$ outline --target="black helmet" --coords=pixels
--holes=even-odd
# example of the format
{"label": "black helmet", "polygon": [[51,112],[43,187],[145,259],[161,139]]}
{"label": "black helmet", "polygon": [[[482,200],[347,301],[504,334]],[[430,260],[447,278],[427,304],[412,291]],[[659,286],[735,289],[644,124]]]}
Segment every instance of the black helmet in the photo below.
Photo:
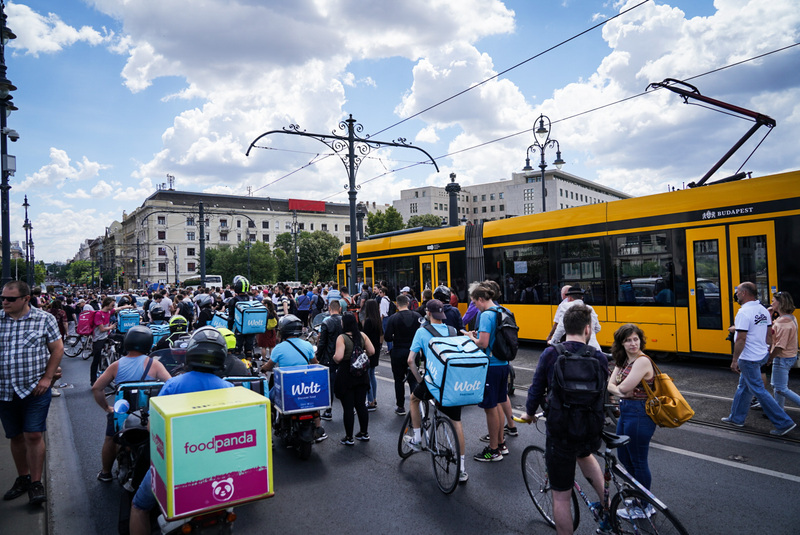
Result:
{"label": "black helmet", "polygon": [[149,353],[153,345],[153,335],[150,329],[145,326],[134,326],[129,329],[124,338],[123,346],[124,352],[135,351],[144,354]]}
{"label": "black helmet", "polygon": [[206,306],[210,306],[212,304],[213,300],[212,296],[208,294],[200,294],[195,296],[194,300],[198,307],[202,308]]}
{"label": "black helmet", "polygon": [[433,298],[441,301],[445,304],[449,304],[450,302],[451,291],[447,286],[441,285],[435,289],[433,294]]}
{"label": "black helmet", "polygon": [[303,323],[296,315],[289,314],[284,316],[280,319],[278,327],[281,338],[285,340],[291,337],[296,337],[302,335]]}
{"label": "black helmet", "polygon": [[131,300],[126,296],[122,296],[117,304],[118,307],[124,306],[131,305]]}
{"label": "black helmet", "polygon": [[184,316],[180,315],[173,315],[169,321],[169,328],[171,333],[182,332],[188,332],[188,321]]}
{"label": "black helmet", "polygon": [[165,318],[165,311],[161,306],[154,303],[154,307],[152,304],[149,313],[151,321],[163,321]]}
{"label": "black helmet", "polygon": [[188,344],[185,357],[186,363],[191,369],[213,373],[224,368],[227,355],[227,345],[224,337],[218,330],[210,326],[205,326],[195,331],[191,337]]}
{"label": "black helmet", "polygon": [[250,283],[246,277],[240,276],[236,276],[234,279],[234,291],[238,294],[244,293],[248,293],[250,289]]}

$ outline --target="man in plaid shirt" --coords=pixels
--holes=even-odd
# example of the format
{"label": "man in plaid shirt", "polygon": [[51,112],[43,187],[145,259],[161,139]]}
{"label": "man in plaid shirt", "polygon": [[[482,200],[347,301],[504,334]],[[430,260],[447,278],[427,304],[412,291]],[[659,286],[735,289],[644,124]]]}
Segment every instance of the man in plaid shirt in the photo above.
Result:
{"label": "man in plaid shirt", "polygon": [[31,505],[46,502],[46,493],[41,481],[46,450],[43,437],[51,398],[51,386],[63,354],[63,344],[55,317],[30,305],[30,288],[25,282],[11,281],[2,288],[2,310],[0,314],[0,415],[6,436],[11,442],[11,452],[19,475],[11,489],[4,494],[3,500],[10,500],[18,497],[27,491]]}

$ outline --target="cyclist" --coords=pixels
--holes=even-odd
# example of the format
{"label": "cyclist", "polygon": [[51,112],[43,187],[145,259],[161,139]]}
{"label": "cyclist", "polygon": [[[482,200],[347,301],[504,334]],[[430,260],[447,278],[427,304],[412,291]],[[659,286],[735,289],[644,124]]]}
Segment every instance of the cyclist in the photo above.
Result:
{"label": "cyclist", "polygon": [[[586,479],[591,483],[602,501],[604,493],[603,473],[597,460],[592,454],[600,447],[601,435],[586,443],[577,444],[552,436],[548,430],[546,438],[545,458],[546,466],[553,493],[553,515],[558,535],[573,534],[573,524],[570,507],[570,498],[574,483],[576,461]],[[526,405],[526,413],[520,418],[528,422],[533,421],[537,410],[545,402],[545,393],[551,389],[555,364],[559,356],[557,349],[550,345],[541,355],[528,394]],[[565,313],[563,319],[566,335],[563,347],[572,354],[580,354],[581,348],[588,344],[592,334],[592,311],[582,303],[569,308]],[[595,351],[593,357],[600,362],[602,370],[608,371],[607,357],[601,351]],[[601,530],[610,527],[608,520],[604,518],[600,524]],[[594,502],[592,508],[602,508],[601,502]]]}
{"label": "cyclist", "polygon": [[95,312],[93,319],[94,330],[93,328],[92,360],[90,368],[90,384],[94,385],[102,356],[102,351],[108,341],[111,331],[116,327],[116,323],[111,323],[111,318],[116,312],[120,310],[133,308],[132,305],[124,305],[115,309],[115,299],[112,297],[106,297],[102,302],[101,309]]}
{"label": "cyclist", "polygon": [[[303,329],[303,321],[294,315],[290,314],[281,318],[278,325],[278,332],[281,342],[275,346],[270,355],[270,359],[261,367],[261,372],[270,372],[276,367],[298,366],[318,363],[314,353],[314,348],[308,341],[300,339]],[[320,442],[329,437],[321,425],[320,418],[316,417],[314,421],[316,429],[315,434],[315,441]],[[271,402],[275,402],[272,388],[269,394]]]}
{"label": "cyclist", "polygon": [[[416,451],[421,451],[421,417],[420,402],[426,402],[433,398],[419,372],[416,362],[417,356],[421,353],[427,359],[429,349],[427,344],[433,336],[427,329],[421,328],[415,332],[408,357],[408,365],[418,384],[410,398],[410,410],[413,434],[408,444],[410,448]],[[450,418],[457,434],[461,453],[460,462],[459,483],[466,483],[469,477],[465,469],[465,442],[461,420],[461,407],[444,407],[437,404],[437,409]],[[442,302],[436,299],[432,299],[427,302],[426,309],[426,316],[433,328],[444,336],[449,336],[449,327],[442,321],[446,319]]]}
{"label": "cyclist", "polygon": [[114,427],[114,408],[106,402],[105,389],[113,380],[117,384],[130,381],[157,380],[166,381],[171,378],[170,374],[160,362],[147,356],[152,346],[153,336],[149,328],[145,326],[133,326],[125,335],[123,344],[124,356],[110,365],[97,380],[91,389],[96,402],[106,411],[107,415],[106,433],[101,452],[102,468],[96,478],[102,482],[110,482],[113,478],[111,472],[116,454],[117,448],[113,440],[115,432]]}
{"label": "cyclist", "polygon": [[[250,301],[249,293],[250,287],[250,283],[248,279],[242,276],[236,276],[234,279],[234,290],[236,295],[229,299],[226,305],[228,314],[228,329],[234,331],[235,316],[236,310],[236,304],[241,301]],[[252,359],[255,338],[255,334],[239,334],[241,342],[240,346],[244,349],[245,356],[248,360]]]}
{"label": "cyclist", "polygon": [[[215,328],[208,326],[196,330],[191,337],[186,351],[186,363],[189,368],[188,372],[168,380],[160,391],[159,396],[195,392],[233,387],[233,384],[218,377],[214,374],[223,368],[227,352],[227,346],[223,337]],[[129,526],[131,535],[149,535],[150,531],[149,512],[158,504],[151,488],[152,471],[148,471],[141,483],[133,499]]]}
{"label": "cyclist", "polygon": [[175,347],[179,340],[184,337],[188,343],[188,321],[184,316],[177,314],[170,317],[169,324],[170,334],[162,338],[155,346],[154,350],[160,350]]}

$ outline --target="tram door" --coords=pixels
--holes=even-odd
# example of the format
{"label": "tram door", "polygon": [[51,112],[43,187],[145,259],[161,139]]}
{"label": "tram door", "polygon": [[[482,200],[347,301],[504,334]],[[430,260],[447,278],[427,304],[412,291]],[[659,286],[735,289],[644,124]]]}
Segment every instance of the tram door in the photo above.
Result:
{"label": "tram door", "polygon": [[342,263],[337,265],[337,282],[340,288],[343,287],[348,287],[347,285],[349,264]]}
{"label": "tram door", "polygon": [[437,286],[441,285],[450,286],[449,275],[449,254],[438,254],[434,255],[420,256],[420,264],[421,282],[420,295],[423,290],[428,289],[434,290]]}
{"label": "tram door", "polygon": [[734,225],[723,226],[686,230],[687,246],[691,352],[730,353],[732,344],[725,339],[739,306],[732,301],[735,287],[742,281],[751,281],[757,285],[761,302],[767,305],[775,288],[777,277],[776,271],[774,226],[772,222],[760,222]]}
{"label": "tram door", "polygon": [[365,261],[362,265],[362,280],[367,287],[371,290],[375,286],[374,277],[374,261]]}

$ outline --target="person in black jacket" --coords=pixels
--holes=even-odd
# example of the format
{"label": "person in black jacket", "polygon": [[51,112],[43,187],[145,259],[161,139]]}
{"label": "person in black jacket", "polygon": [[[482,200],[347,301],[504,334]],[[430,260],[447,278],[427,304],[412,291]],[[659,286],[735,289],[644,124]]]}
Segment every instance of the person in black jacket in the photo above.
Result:
{"label": "person in black jacket", "polygon": [[[234,280],[234,290],[237,294],[227,301],[228,323],[228,329],[235,332],[234,328],[236,307],[236,303],[243,301],[250,301],[249,293],[250,287],[249,280],[241,276],[237,276]],[[246,359],[251,359],[253,354],[255,338],[256,334],[245,334],[237,333],[237,339],[240,340],[240,347],[243,347]]]}
{"label": "person in black jacket", "polygon": [[[336,349],[336,341],[339,335],[343,332],[342,327],[341,305],[338,300],[334,300],[329,303],[329,308],[330,316],[323,321],[320,326],[320,333],[317,343],[316,358],[319,363],[325,366],[329,367],[330,381],[331,386],[335,384],[337,364],[332,360]],[[332,417],[331,409],[327,409],[319,416],[324,420],[331,421]]]}
{"label": "person in black jacket", "polygon": [[407,414],[403,404],[405,399],[404,388],[404,382],[407,380],[411,394],[418,384],[411,373],[410,375],[407,361],[412,341],[422,319],[419,312],[408,310],[409,300],[408,295],[402,294],[397,297],[396,305],[399,311],[388,318],[384,337],[385,341],[394,343],[390,352],[391,366],[394,380],[396,403],[395,413],[401,416]]}

